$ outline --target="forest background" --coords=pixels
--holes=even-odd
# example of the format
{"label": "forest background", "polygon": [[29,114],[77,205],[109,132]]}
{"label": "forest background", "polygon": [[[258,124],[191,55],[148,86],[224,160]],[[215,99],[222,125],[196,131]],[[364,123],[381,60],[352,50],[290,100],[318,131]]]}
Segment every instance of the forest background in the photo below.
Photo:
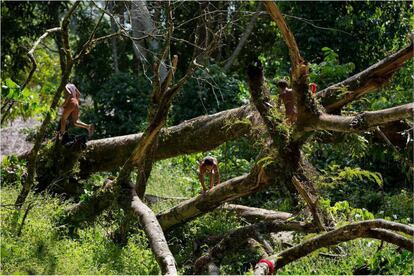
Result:
{"label": "forest background", "polygon": [[[21,205],[16,204],[31,173],[23,153],[3,158],[1,168],[1,274],[157,274],[162,272],[141,221],[132,219],[126,208],[106,208],[90,221],[71,218],[74,204],[91,202],[107,183],[121,178],[124,170],[120,165],[106,169],[86,169],[77,163],[69,171],[47,174],[59,157],[52,155],[58,152],[67,158],[68,152],[55,150],[54,135],[59,119],[56,96],[63,79],[75,83],[82,93],[81,120],[96,125],[94,140],[145,132],[157,113],[154,101],[156,78],[173,72],[174,80],[184,80],[171,103],[164,127],[177,126],[199,116],[207,120],[219,112],[252,104],[247,69],[254,61],[260,61],[272,100],[278,100],[277,80],[282,79],[292,80],[292,61],[283,34],[262,2],[250,1],[173,1],[146,1],[24,2],[2,1],[1,6],[1,97],[1,118],[2,130],[19,119],[42,121],[50,117],[41,137],[33,184]],[[337,227],[365,220],[383,219],[413,226],[413,133],[411,116],[372,128],[343,133],[326,130],[319,131],[304,143],[301,152],[311,168],[306,172],[317,188],[319,212]],[[412,47],[413,7],[411,2],[283,2],[277,3],[310,69],[308,79],[322,90],[346,79],[406,47]],[[250,172],[263,160],[263,150],[269,147],[267,130],[254,125],[251,132],[224,139],[219,129],[194,131],[193,142],[207,146],[151,161],[152,170],[146,185],[144,201],[157,214],[162,214],[186,199],[200,197],[200,186],[197,175],[197,162],[208,154],[218,158],[223,183]],[[321,249],[279,269],[278,274],[413,274],[413,253],[400,247],[372,239],[360,239]],[[226,205],[164,231],[179,274],[211,273],[211,265],[200,265],[200,258],[211,253],[233,231],[256,223],[234,212]],[[312,233],[283,232],[282,239],[271,231],[242,240],[240,244],[221,248],[221,256],[212,258],[223,274],[251,273],[258,261],[316,236]],[[413,72],[412,53],[392,76],[376,76],[375,89],[343,105],[334,113],[350,116],[412,103]],[[289,221],[308,223],[315,218],[311,208],[288,184],[278,183],[234,199],[231,203],[289,214]],[[34,144],[42,130],[39,124],[20,133]],[[32,52],[37,69],[27,54],[46,31],[60,26],[62,31],[49,31]],[[227,121],[221,129],[250,123],[247,116],[236,121]],[[275,120],[287,129],[294,129],[281,120],[279,114]],[[73,64],[69,69],[68,48],[72,52]],[[140,172],[132,171],[131,179],[140,179]],[[185,138],[174,143],[191,146]],[[71,128],[70,133],[81,134],[81,130]],[[174,56],[178,55],[178,66],[173,64]]]}

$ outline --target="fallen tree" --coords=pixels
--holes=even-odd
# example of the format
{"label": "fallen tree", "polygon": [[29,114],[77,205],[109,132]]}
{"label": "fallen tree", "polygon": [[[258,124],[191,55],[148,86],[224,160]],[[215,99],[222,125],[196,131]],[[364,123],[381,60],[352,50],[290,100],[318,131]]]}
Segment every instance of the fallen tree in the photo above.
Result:
{"label": "fallen tree", "polygon": [[250,207],[242,205],[234,204],[229,204],[227,203],[219,208],[227,211],[234,212],[240,217],[241,217],[252,223],[255,222],[262,221],[285,220],[292,218],[293,214],[285,212],[269,210],[260,208]]}
{"label": "fallen tree", "polygon": [[[210,115],[201,116],[162,130],[159,139],[159,146],[155,154],[155,160],[170,158],[179,155],[211,150],[228,141],[234,140],[249,135],[251,125],[245,118],[251,119],[259,115],[248,104],[240,107],[220,112]],[[412,56],[412,43],[405,48],[387,57],[363,71],[352,76],[341,82],[324,89],[317,93],[317,97],[325,108],[327,113],[337,113],[340,108],[379,88],[391,79],[392,74],[402,67]],[[94,172],[115,170],[121,166],[132,150],[142,137],[142,133],[94,140],[87,143],[87,147],[80,161],[80,175],[86,176]],[[395,124],[387,124],[383,130],[387,135],[393,144],[402,146],[405,140],[399,133],[410,126],[402,125],[397,120]],[[205,137],[209,139],[203,139],[203,143],[199,143],[199,137]],[[21,155],[22,158],[28,158],[28,152]],[[348,93],[343,93],[345,89],[349,89]]]}
{"label": "fallen tree", "polygon": [[[254,273],[256,275],[266,275],[271,274],[269,269],[278,269],[292,262],[313,252],[318,249],[338,244],[339,243],[361,238],[372,238],[382,240],[394,244],[411,252],[414,252],[414,244],[413,240],[414,228],[403,224],[377,219],[379,220],[371,220],[350,224],[328,232],[307,240],[300,244],[285,250],[267,258],[267,261],[271,262],[271,266],[263,262],[257,264]],[[410,235],[410,238],[405,237],[392,231],[402,232],[405,234]]]}
{"label": "fallen tree", "polygon": [[201,274],[207,265],[212,262],[218,266],[219,266],[222,259],[229,250],[235,250],[244,245],[248,238],[255,237],[259,234],[268,233],[276,233],[282,231],[293,231],[307,233],[316,232],[316,227],[314,225],[296,222],[287,222],[276,220],[264,221],[236,229],[229,233],[223,238],[205,254],[197,259],[194,264],[196,274]]}
{"label": "fallen tree", "polygon": [[[257,164],[248,175],[235,178],[227,181],[210,191],[205,197],[199,196],[183,202],[176,206],[157,215],[161,225],[165,230],[177,224],[182,223],[220,206],[224,202],[253,193],[272,183],[277,183],[281,184],[291,182],[295,175],[295,185],[304,197],[318,221],[317,200],[317,193],[307,178],[300,164],[301,155],[300,148],[314,128],[313,124],[318,121],[320,117],[333,115],[327,115],[318,108],[308,89],[307,82],[307,68],[300,56],[292,58],[292,61],[300,63],[293,66],[294,84],[293,86],[301,107],[299,119],[293,132],[289,138],[285,127],[285,133],[281,132],[282,128],[277,127],[283,120],[275,121],[269,120],[267,113],[272,111],[267,107],[272,105],[269,99],[265,99],[264,103],[260,104],[264,83],[261,69],[257,68],[258,78],[251,87],[252,91],[257,90],[258,94],[254,97],[259,99],[256,106],[265,108],[261,114],[273,139],[276,150],[284,154],[277,156],[270,156],[275,159],[267,168]],[[212,116],[218,120],[212,120],[220,125],[225,126],[223,116],[231,114],[247,114],[243,111],[252,112],[242,108],[222,112]],[[81,214],[76,211],[72,216],[72,221],[78,221],[78,217],[84,217],[92,219],[98,214],[100,209],[89,208],[90,212]],[[185,129],[191,125],[191,121],[185,123],[176,129]],[[194,119],[194,122],[205,122],[206,117]],[[294,38],[289,35],[290,44],[294,46]],[[345,118],[338,115],[339,120]],[[365,130],[361,126],[358,131]],[[291,51],[297,54],[299,50]],[[95,203],[102,202],[98,199]],[[267,6],[271,2],[265,2]],[[322,226],[322,220],[318,224]],[[406,111],[404,116],[408,114]]]}
{"label": "fallen tree", "polygon": [[[165,79],[161,81],[160,66],[169,56],[168,44],[172,29],[172,19],[171,10],[169,5],[169,32],[166,45],[161,56],[155,64],[153,88],[150,108],[148,114],[149,123],[147,129],[141,134],[99,140],[88,143],[87,149],[81,160],[81,173],[85,176],[93,172],[120,169],[118,177],[100,189],[92,196],[69,209],[65,222],[72,226],[85,222],[90,222],[109,207],[122,208],[126,211],[132,211],[142,223],[162,272],[169,274],[177,273],[172,255],[164,235],[164,231],[215,209],[226,202],[257,192],[271,185],[286,186],[292,191],[296,190],[309,207],[313,217],[312,229],[322,231],[327,229],[328,220],[321,211],[319,205],[319,194],[306,169],[306,161],[301,151],[304,144],[308,142],[319,129],[342,132],[367,131],[372,127],[399,120],[412,117],[413,103],[384,110],[363,113],[349,117],[329,114],[319,106],[317,100],[309,90],[308,65],[301,56],[293,35],[288,28],[281,13],[275,3],[268,1],[264,4],[280,30],[289,50],[291,60],[292,86],[298,112],[298,120],[292,125],[286,124],[283,113],[278,112],[268,90],[260,62],[256,62],[248,68],[249,89],[254,107],[246,106],[212,115],[196,118],[171,128],[164,129],[172,98],[189,78],[198,64],[196,59],[191,63],[184,77],[175,84],[171,85],[177,64],[177,56],[173,57],[170,63],[170,69]],[[156,215],[143,202],[147,180],[154,162],[158,160],[182,154],[211,149],[228,140],[237,138],[250,133],[251,127],[259,125],[267,132],[262,144],[263,150],[257,158],[257,162],[248,174],[225,181],[204,194],[194,197]],[[412,247],[412,242],[403,236],[388,231],[395,230],[412,235],[412,228],[381,221],[355,224],[328,232],[303,245],[282,252],[276,257],[268,257],[272,260],[281,257],[287,263],[307,254],[318,248],[361,237],[371,237],[394,243],[405,248]],[[292,229],[302,224],[295,222],[286,223],[263,221],[257,225],[236,230],[220,241],[206,257],[201,257],[199,267],[209,266],[212,271],[217,271],[220,255],[242,236],[246,239],[263,227],[278,231],[278,229]],[[134,169],[138,174],[136,184],[131,184],[131,173]],[[379,86],[363,83],[365,93]],[[262,262],[258,267],[259,273],[268,273]],[[392,66],[401,66],[401,61],[395,64],[391,61]],[[73,156],[74,165],[79,155]],[[386,69],[384,74],[393,74]],[[374,74],[371,78],[379,77]]]}

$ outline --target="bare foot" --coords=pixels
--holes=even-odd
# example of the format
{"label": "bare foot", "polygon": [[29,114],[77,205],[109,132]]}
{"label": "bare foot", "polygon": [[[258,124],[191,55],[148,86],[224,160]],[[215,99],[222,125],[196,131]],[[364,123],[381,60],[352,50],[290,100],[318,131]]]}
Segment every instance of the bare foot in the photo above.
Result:
{"label": "bare foot", "polygon": [[61,141],[62,140],[65,133],[64,131],[63,133],[59,131],[57,135],[58,140]]}

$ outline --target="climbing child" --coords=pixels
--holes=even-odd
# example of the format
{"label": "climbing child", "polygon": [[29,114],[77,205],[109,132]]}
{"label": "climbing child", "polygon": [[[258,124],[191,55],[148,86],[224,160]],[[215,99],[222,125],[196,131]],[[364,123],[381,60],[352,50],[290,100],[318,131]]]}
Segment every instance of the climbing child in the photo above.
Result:
{"label": "climbing child", "polygon": [[89,125],[84,123],[79,120],[80,108],[79,110],[80,98],[80,93],[74,84],[68,83],[65,87],[65,100],[62,106],[63,107],[63,111],[61,119],[60,124],[59,138],[61,139],[66,131],[66,128],[69,120],[77,127],[84,128],[88,130],[89,137],[91,137],[94,131],[94,125]]}

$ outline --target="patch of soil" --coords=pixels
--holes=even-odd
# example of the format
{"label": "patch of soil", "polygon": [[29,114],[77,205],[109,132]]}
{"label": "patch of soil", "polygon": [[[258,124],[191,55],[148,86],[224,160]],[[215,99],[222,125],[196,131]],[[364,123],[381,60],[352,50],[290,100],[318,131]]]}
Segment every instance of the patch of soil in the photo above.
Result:
{"label": "patch of soil", "polygon": [[21,154],[26,151],[30,150],[33,145],[33,143],[26,141],[26,136],[28,136],[24,133],[24,129],[33,128],[40,124],[39,122],[33,119],[24,120],[22,119],[17,119],[7,125],[1,128],[0,133],[0,161],[4,155],[11,155],[15,154],[17,155]]}

